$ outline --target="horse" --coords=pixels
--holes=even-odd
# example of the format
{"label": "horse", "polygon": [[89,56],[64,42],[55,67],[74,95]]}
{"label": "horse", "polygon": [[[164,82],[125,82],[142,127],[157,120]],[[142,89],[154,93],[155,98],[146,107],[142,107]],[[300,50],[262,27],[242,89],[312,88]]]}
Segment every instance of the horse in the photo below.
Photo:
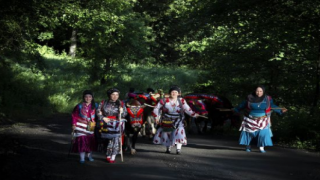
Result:
{"label": "horse", "polygon": [[[237,127],[240,122],[240,118],[238,115],[234,115],[231,110],[233,107],[230,101],[225,97],[221,96],[217,96],[210,94],[199,94],[191,93],[193,94],[188,94],[184,96],[188,104],[192,110],[199,114],[204,116],[193,120],[195,121],[198,133],[201,134],[207,131],[208,123],[210,123],[211,127],[210,131],[213,131],[215,127],[222,126],[230,122],[230,127]],[[190,133],[191,131],[191,120],[193,119],[188,118],[188,123],[187,128]],[[203,126],[200,125],[203,124]]]}
{"label": "horse", "polygon": [[138,100],[134,99],[133,99],[126,103],[127,111],[128,112],[127,119],[128,120],[125,125],[125,139],[126,139],[125,143],[126,148],[124,149],[129,149],[132,155],[136,154],[135,144],[136,144],[139,132],[140,132],[143,125],[143,116],[144,108],[147,106],[141,105],[141,104]]}
{"label": "horse", "polygon": [[198,134],[202,134],[204,130],[204,127],[201,127],[201,124],[206,124],[208,116],[208,112],[204,103],[202,100],[195,99],[189,100],[189,98],[186,102],[194,112],[195,112],[202,116],[195,118],[194,118],[190,116],[185,116],[185,122],[184,120],[185,127],[187,132],[190,133],[192,132],[192,122],[194,122],[195,123]]}
{"label": "horse", "polygon": [[158,100],[159,94],[143,93],[131,93],[131,98],[138,101],[141,105],[147,105],[144,107],[143,118],[143,124],[141,130],[141,132],[142,136],[146,136],[150,138],[148,139],[152,139],[156,132],[155,123],[155,119],[153,115],[152,117],[153,105],[157,104]]}

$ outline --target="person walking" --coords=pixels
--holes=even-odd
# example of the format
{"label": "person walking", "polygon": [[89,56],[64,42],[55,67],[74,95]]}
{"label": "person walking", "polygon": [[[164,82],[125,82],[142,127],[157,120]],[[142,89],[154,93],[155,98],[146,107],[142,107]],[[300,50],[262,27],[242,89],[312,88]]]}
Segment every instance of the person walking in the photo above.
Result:
{"label": "person walking", "polygon": [[123,134],[125,127],[125,121],[119,119],[124,119],[127,114],[126,108],[124,103],[119,99],[120,91],[115,88],[110,88],[107,92],[108,99],[101,101],[97,110],[96,113],[100,124],[99,125],[100,138],[104,141],[104,147],[106,147],[106,160],[110,163],[115,163],[116,155],[121,153],[121,148],[122,150],[120,139],[123,141]]}
{"label": "person walking", "polygon": [[80,162],[82,165],[85,161],[85,156],[87,153],[87,157],[89,161],[95,161],[92,157],[92,151],[94,151],[96,146],[95,142],[94,131],[95,125],[96,123],[95,118],[96,104],[94,100],[93,92],[89,90],[84,90],[82,98],[83,100],[84,101],[76,105],[72,112],[72,127],[73,133],[72,133],[75,138],[73,142],[72,148],[72,152],[79,153],[80,157]]}
{"label": "person walking", "polygon": [[174,86],[169,89],[170,96],[166,98],[160,99],[160,100],[155,107],[153,111],[153,116],[155,117],[156,123],[160,125],[153,139],[153,144],[161,144],[167,147],[165,153],[171,153],[171,148],[176,145],[176,154],[181,154],[182,145],[187,145],[187,139],[184,127],[184,123],[185,113],[193,117],[198,117],[198,114],[191,110],[191,109],[184,99],[180,97],[181,93],[181,89],[177,86]]}
{"label": "person walking", "polygon": [[271,125],[270,120],[271,112],[273,111],[279,114],[282,114],[288,111],[286,108],[280,108],[273,103],[273,99],[265,93],[265,87],[260,85],[256,87],[255,91],[247,96],[247,99],[241,103],[236,107],[232,109],[234,112],[238,113],[242,110],[245,110],[244,117],[240,129],[241,132],[239,142],[240,145],[246,145],[246,152],[251,152],[251,148],[250,143],[253,138],[257,138],[257,145],[259,148],[261,153],[266,153],[264,147],[269,146],[273,146],[271,131],[270,126]]}

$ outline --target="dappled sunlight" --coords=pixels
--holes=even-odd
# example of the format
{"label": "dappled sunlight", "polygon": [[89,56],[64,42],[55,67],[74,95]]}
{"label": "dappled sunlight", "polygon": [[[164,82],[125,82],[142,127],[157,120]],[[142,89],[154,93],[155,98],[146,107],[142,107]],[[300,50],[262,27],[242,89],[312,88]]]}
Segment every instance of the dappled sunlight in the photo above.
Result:
{"label": "dappled sunlight", "polygon": [[[182,95],[189,93],[212,93],[226,97],[236,104],[245,99],[253,86],[260,84],[267,86],[267,94],[273,97],[277,105],[288,109],[288,116],[275,119],[274,132],[279,135],[274,140],[290,146],[318,151],[320,147],[319,123],[320,101],[319,83],[320,73],[318,17],[319,1],[300,1],[294,2],[286,0],[277,7],[272,3],[235,2],[206,0],[202,1],[164,1],[160,3],[151,3],[147,1],[107,0],[105,1],[80,1],[42,1],[35,4],[17,1],[6,1],[1,10],[6,14],[1,22],[0,53],[0,112],[15,118],[19,115],[26,114],[41,116],[62,112],[70,112],[75,105],[81,101],[81,94],[86,88],[94,91],[97,102],[106,98],[106,89],[116,87],[121,91],[119,99],[125,99],[126,92],[133,87],[140,93],[145,92],[147,88],[168,90],[171,85],[181,86]],[[41,13],[43,8],[48,6],[47,13]]]}
{"label": "dappled sunlight", "polygon": [[197,83],[199,70],[197,70],[185,67],[170,67],[158,65],[159,66],[149,66],[151,67],[140,65],[129,65],[124,67],[120,67],[125,73],[122,74],[122,79],[125,81],[121,83],[120,89],[127,91],[128,87],[135,87],[139,91],[144,92],[148,87],[152,87],[155,89],[165,89],[163,90],[169,89],[170,85],[176,84],[180,86],[183,91],[183,93],[190,92],[195,81]]}
{"label": "dappled sunlight", "polygon": [[[320,1],[262,1],[258,3],[254,0],[244,1],[181,0],[175,1],[139,1],[135,0],[71,1],[3,1],[0,9],[2,13],[0,24],[0,131],[1,136],[0,155],[2,166],[1,173],[3,177],[10,174],[11,179],[89,179],[93,177],[97,180],[102,179],[171,179],[194,180],[202,179],[235,180],[282,180],[319,179],[320,175],[320,90],[319,26],[320,18],[319,13]],[[108,99],[106,90],[113,87],[120,90],[120,100],[128,100],[127,93],[133,87],[136,94],[144,93],[150,88],[168,93],[170,87],[177,84],[182,90],[181,96],[191,93],[210,94],[228,99],[232,105],[237,105],[247,98],[257,84],[267,87],[263,93],[273,98],[275,104],[285,112],[275,116],[276,109],[272,109],[271,122],[273,147],[265,147],[266,153],[261,153],[259,147],[251,146],[251,152],[245,152],[245,147],[238,144],[240,133],[230,117],[236,114],[232,107],[220,108],[208,116],[210,131],[198,129],[187,134],[188,144],[181,149],[181,154],[175,152],[177,147],[169,154],[164,153],[166,147],[153,144],[152,140],[139,137],[136,145],[137,155],[130,155],[129,151],[124,152],[125,161],[112,164],[106,164],[105,152],[94,152],[95,161],[79,165],[79,154],[73,153],[67,157],[72,142],[72,109],[83,100],[83,90],[92,90],[95,104]],[[215,127],[218,111],[229,111],[228,117],[235,130],[227,126]],[[259,102],[258,108],[262,116],[264,108]],[[250,100],[244,105],[250,110]],[[269,116],[269,102],[265,112]],[[249,115],[243,111],[240,116]]]}

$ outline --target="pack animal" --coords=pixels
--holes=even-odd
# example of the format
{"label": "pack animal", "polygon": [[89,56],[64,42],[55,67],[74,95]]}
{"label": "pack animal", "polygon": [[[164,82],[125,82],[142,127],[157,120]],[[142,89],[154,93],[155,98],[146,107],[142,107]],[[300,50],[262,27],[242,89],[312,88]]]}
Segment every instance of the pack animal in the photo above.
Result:
{"label": "pack animal", "polygon": [[[209,122],[211,125],[210,131],[213,131],[215,127],[223,126],[227,123],[230,123],[230,128],[234,127],[238,128],[240,124],[240,118],[238,115],[234,115],[231,110],[233,107],[230,101],[226,98],[221,96],[217,96],[210,94],[189,94],[184,97],[189,105],[194,111],[207,117],[207,118],[201,118],[194,119],[197,128],[198,134],[206,133]],[[187,129],[191,132],[191,119],[189,119]]]}
{"label": "pack animal", "polygon": [[128,119],[125,130],[126,142],[126,149],[129,149],[132,155],[135,154],[136,154],[136,150],[135,145],[136,144],[139,132],[140,132],[143,125],[143,114],[145,106],[141,104],[138,100],[134,99],[133,99],[126,103],[126,105],[128,114],[127,120]]}
{"label": "pack animal", "polygon": [[[153,107],[145,106],[144,105],[143,118],[143,124],[141,130],[141,132],[142,136],[146,136],[152,139],[156,132],[155,124],[155,120],[154,116],[152,116]],[[136,100],[142,105],[146,104],[149,105],[153,106],[154,105],[158,102],[156,98],[159,96],[145,93],[134,93],[136,94],[132,94],[134,100]]]}

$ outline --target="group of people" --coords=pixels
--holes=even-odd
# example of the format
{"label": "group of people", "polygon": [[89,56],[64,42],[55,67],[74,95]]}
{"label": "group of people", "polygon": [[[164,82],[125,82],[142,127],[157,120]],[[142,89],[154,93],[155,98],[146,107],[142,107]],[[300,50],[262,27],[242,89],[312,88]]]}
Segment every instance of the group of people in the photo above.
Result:
{"label": "group of people", "polygon": [[92,157],[92,152],[96,150],[97,148],[96,140],[97,138],[101,139],[106,151],[106,160],[110,163],[114,163],[116,156],[121,150],[122,136],[124,129],[124,125],[126,114],[127,114],[125,106],[123,102],[119,100],[120,91],[116,88],[112,88],[107,91],[108,99],[102,100],[99,105],[94,102],[94,97],[93,92],[89,90],[85,90],[83,93],[83,102],[76,105],[72,113],[72,125],[73,133],[75,138],[73,142],[72,151],[80,154],[80,163],[85,163],[86,154],[89,161],[95,161]]}
{"label": "group of people", "polygon": [[[105,146],[106,156],[106,161],[110,163],[115,163],[116,155],[121,153],[122,147],[125,118],[127,114],[125,104],[119,100],[120,91],[116,88],[112,88],[107,91],[108,99],[102,100],[99,104],[95,103],[93,92],[89,90],[83,91],[83,102],[76,105],[72,113],[72,126],[74,139],[72,147],[72,152],[79,153],[80,157],[80,163],[85,163],[86,157],[89,161],[93,161],[92,152],[96,150],[97,146],[96,142],[97,138],[101,140]],[[195,113],[181,96],[181,89],[177,86],[172,86],[168,92],[170,97],[163,97],[159,99],[152,112],[158,127],[156,134],[153,138],[153,144],[161,144],[166,147],[165,153],[171,153],[173,147],[176,147],[176,154],[181,154],[182,145],[187,145],[187,138],[183,123],[186,114],[195,118],[199,117],[199,114]],[[246,100],[231,110],[235,113],[239,113],[242,110],[246,110],[244,114],[243,120],[240,128],[241,132],[239,143],[246,146],[246,151],[250,153],[251,149],[250,143],[253,138],[257,138],[257,145],[260,149],[260,153],[266,153],[264,146],[272,146],[272,136],[270,116],[272,111],[282,114],[288,110],[285,108],[280,108],[274,104],[272,98],[267,95],[263,86],[258,86],[253,93],[249,94]]]}

